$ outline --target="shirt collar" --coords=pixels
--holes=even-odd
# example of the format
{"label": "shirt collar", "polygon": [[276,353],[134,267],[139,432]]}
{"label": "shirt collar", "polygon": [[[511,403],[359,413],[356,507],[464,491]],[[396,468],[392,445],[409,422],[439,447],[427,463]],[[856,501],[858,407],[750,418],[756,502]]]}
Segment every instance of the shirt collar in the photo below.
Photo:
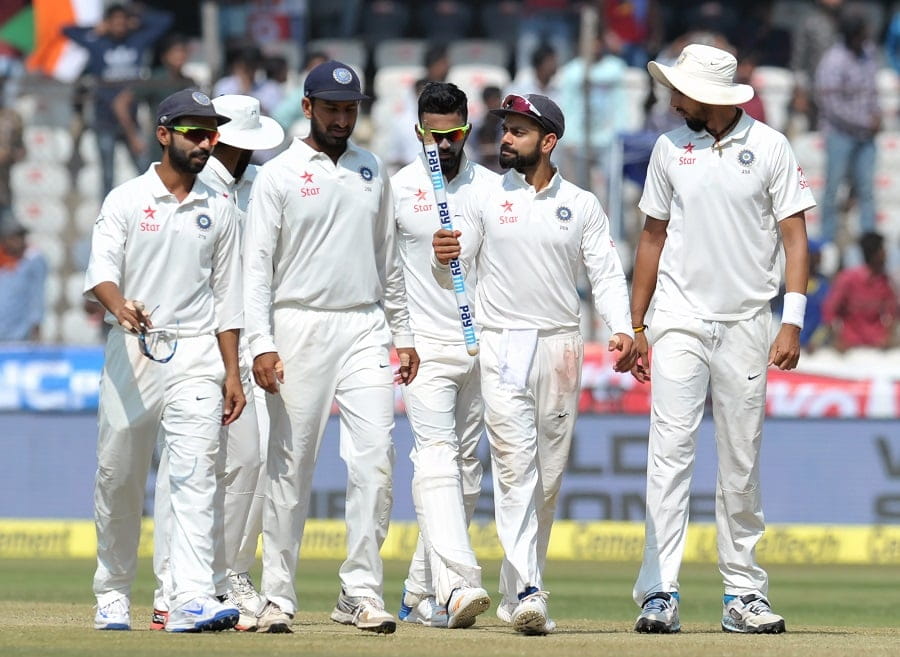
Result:
{"label": "shirt collar", "polygon": [[234,177],[223,163],[215,157],[211,155],[204,168],[221,180],[222,183],[229,189],[233,187],[236,181]]}
{"label": "shirt collar", "polygon": [[[321,151],[318,151],[309,146],[301,137],[297,137],[291,147],[297,149],[301,156],[308,160],[323,159],[331,160],[330,156]],[[348,139],[347,146],[345,152],[339,157],[339,161],[345,157],[355,154],[360,150],[353,141]]]}
{"label": "shirt collar", "polygon": [[[147,171],[143,174],[147,179],[149,189],[154,199],[162,199],[166,197],[174,197],[162,181],[157,172],[157,167],[161,162],[153,162]],[[202,200],[208,198],[210,194],[207,186],[202,183],[199,178],[195,178],[192,188],[188,195],[181,203],[183,205],[198,200]],[[213,158],[207,161],[208,165]]]}
{"label": "shirt collar", "polygon": [[[545,195],[552,195],[557,192],[561,184],[562,178],[560,174],[558,166],[553,161],[550,165],[554,168],[554,172],[547,186],[536,194]],[[516,186],[523,189],[533,189],[532,185],[526,181],[524,174],[521,173],[514,169],[509,169],[503,177],[510,181]]]}

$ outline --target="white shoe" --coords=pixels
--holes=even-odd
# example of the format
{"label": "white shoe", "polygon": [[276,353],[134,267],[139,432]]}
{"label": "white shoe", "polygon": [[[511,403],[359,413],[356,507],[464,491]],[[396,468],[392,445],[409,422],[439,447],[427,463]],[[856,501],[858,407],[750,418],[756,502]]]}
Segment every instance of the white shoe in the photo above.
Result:
{"label": "white shoe", "polygon": [[257,619],[265,605],[265,601],[256,590],[248,573],[233,573],[228,576],[229,583],[231,588],[227,595],[228,601],[240,611],[240,617],[234,628],[239,631],[256,631],[258,626]]}
{"label": "white shoe", "polygon": [[396,622],[393,616],[385,611],[383,601],[373,598],[348,596],[342,591],[330,617],[335,622],[350,625],[355,625],[358,629],[373,632],[387,634],[393,633],[396,629]]}
{"label": "white shoe", "polygon": [[256,631],[260,633],[292,633],[290,627],[294,616],[285,612],[274,602],[268,601],[263,608],[256,620],[257,627]]}
{"label": "white shoe", "polygon": [[659,633],[666,634],[679,632],[681,628],[678,609],[679,603],[678,593],[656,592],[647,596],[642,603],[642,610],[634,626],[634,631],[641,633]]}
{"label": "white shoe", "polygon": [[545,635],[549,617],[546,598],[549,596],[549,592],[539,590],[535,587],[528,587],[512,614],[511,621],[515,630],[527,635]]}
{"label": "white shoe", "polygon": [[240,614],[237,608],[227,603],[223,603],[211,596],[200,596],[170,611],[165,627],[166,632],[189,632],[220,631],[233,628],[237,622]]}
{"label": "white shoe", "polygon": [[769,602],[764,598],[756,594],[748,594],[741,596],[737,596],[724,605],[722,624],[722,631],[742,633],[769,633],[774,634],[786,632],[785,621],[781,616],[772,612]]}
{"label": "white shoe", "polygon": [[130,602],[127,597],[121,596],[103,605],[98,604],[94,622],[94,629],[99,630],[131,630],[130,611]]}
{"label": "white shoe", "polygon": [[435,627],[446,628],[448,623],[448,615],[446,607],[437,603],[433,595],[410,593],[404,587],[398,617],[402,622],[422,624],[427,627]]}
{"label": "white shoe", "polygon": [[449,597],[447,606],[448,620],[447,627],[451,629],[462,629],[470,627],[475,623],[476,617],[488,609],[491,603],[491,599],[485,589],[478,587],[464,587],[455,589]]}
{"label": "white shoe", "polygon": [[[513,612],[515,611],[517,605],[508,601],[505,597],[498,607],[496,613],[499,620],[506,623],[511,624]],[[548,617],[542,632],[544,634],[552,634],[557,628],[557,624],[553,619]]]}

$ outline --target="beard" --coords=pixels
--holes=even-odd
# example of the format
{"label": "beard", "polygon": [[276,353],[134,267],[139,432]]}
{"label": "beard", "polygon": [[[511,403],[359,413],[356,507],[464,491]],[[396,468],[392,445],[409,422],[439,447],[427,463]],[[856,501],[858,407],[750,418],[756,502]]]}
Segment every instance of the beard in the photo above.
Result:
{"label": "beard", "polygon": [[502,168],[506,169],[513,168],[520,172],[524,169],[536,166],[540,160],[540,150],[536,145],[534,149],[531,153],[524,154],[514,151],[505,151],[501,148],[499,156],[499,163]]}
{"label": "beard", "polygon": [[350,134],[346,136],[337,136],[331,135],[321,127],[315,117],[310,123],[310,136],[315,143],[326,152],[336,152],[341,153],[346,149]]}
{"label": "beard", "polygon": [[685,118],[685,122],[688,128],[695,132],[703,131],[706,127],[706,122],[696,118]]}
{"label": "beard", "polygon": [[210,151],[198,148],[187,153],[171,146],[168,149],[170,163],[173,168],[180,173],[197,174],[203,169],[210,155]]}
{"label": "beard", "polygon": [[446,155],[439,152],[441,170],[444,175],[449,177],[454,176],[458,173],[461,161],[462,151],[458,152],[449,151]]}

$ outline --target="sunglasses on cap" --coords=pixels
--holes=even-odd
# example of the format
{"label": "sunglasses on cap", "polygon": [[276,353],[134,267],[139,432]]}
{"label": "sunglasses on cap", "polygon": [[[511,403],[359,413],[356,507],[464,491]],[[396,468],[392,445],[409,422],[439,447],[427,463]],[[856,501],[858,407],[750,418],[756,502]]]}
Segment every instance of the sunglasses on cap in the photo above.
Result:
{"label": "sunglasses on cap", "polygon": [[520,95],[510,94],[504,98],[501,104],[501,109],[521,113],[530,114],[537,117],[542,117],[541,112],[526,98]]}
{"label": "sunglasses on cap", "polygon": [[[432,130],[430,131],[436,143],[439,143],[445,139],[452,143],[456,143],[462,141],[468,133],[471,128],[471,124],[467,124],[467,125],[446,130]],[[420,135],[425,135],[424,131],[418,124],[416,128]]]}
{"label": "sunglasses on cap", "polygon": [[208,139],[211,146],[215,146],[219,140],[219,132],[213,129],[195,126],[182,126],[168,126],[169,129],[182,135],[194,143],[200,143]]}

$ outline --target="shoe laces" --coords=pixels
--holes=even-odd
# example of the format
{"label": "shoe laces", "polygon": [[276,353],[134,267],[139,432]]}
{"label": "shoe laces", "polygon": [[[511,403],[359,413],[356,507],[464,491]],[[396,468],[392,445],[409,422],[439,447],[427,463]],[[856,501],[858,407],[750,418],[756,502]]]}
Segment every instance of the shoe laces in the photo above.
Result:
{"label": "shoe laces", "polygon": [[103,616],[108,616],[125,615],[129,613],[129,609],[125,598],[120,597],[104,605],[98,607],[98,612]]}
{"label": "shoe laces", "polygon": [[242,596],[256,595],[256,590],[248,573],[238,574],[232,575],[230,579],[233,590]]}
{"label": "shoe laces", "polygon": [[530,593],[521,599],[520,602],[531,601],[540,599],[545,602],[550,595],[549,591],[541,590],[535,590]]}
{"label": "shoe laces", "polygon": [[647,601],[643,606],[643,610],[655,613],[664,612],[671,608],[671,601],[661,597],[656,597]]}
{"label": "shoe laces", "polygon": [[745,608],[752,614],[760,615],[768,613],[772,613],[770,605],[766,599],[758,597],[745,603]]}

